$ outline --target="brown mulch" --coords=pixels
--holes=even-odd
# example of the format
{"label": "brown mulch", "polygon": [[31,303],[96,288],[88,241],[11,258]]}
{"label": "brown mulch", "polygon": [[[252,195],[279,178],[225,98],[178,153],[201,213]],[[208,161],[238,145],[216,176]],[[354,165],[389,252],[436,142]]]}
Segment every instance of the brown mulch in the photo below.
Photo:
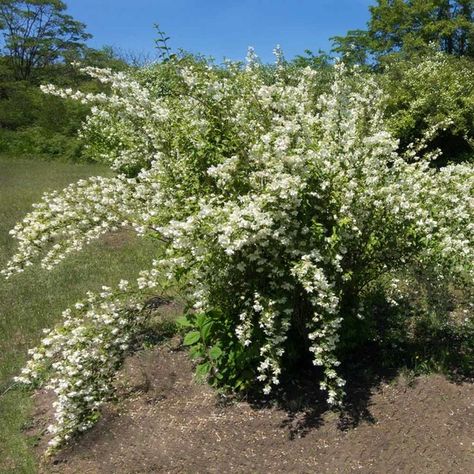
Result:
{"label": "brown mulch", "polygon": [[[172,342],[156,348],[138,353],[128,359],[116,383],[122,401],[107,406],[99,423],[54,458],[42,463],[41,473],[75,473],[127,474],[138,473],[349,473],[474,473],[474,384],[466,383],[456,384],[439,375],[425,376],[410,380],[399,377],[391,381],[374,384],[368,396],[357,397],[358,390],[354,389],[347,411],[341,415],[324,409],[314,392],[304,392],[277,405],[239,401],[224,402],[211,388],[193,381],[192,366],[186,353],[178,349],[178,344]],[[49,422],[51,397],[42,391],[36,395],[36,433]],[[47,440],[43,436],[37,449],[42,450]]]}

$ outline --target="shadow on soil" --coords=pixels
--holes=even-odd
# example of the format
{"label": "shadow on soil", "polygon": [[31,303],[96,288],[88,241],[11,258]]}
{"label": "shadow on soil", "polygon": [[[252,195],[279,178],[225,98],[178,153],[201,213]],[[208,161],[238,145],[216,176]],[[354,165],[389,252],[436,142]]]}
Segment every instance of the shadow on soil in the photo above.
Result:
{"label": "shadow on soil", "polygon": [[[404,363],[392,368],[381,366],[380,362],[383,358],[382,354],[374,348],[368,347],[341,365],[341,373],[346,382],[345,390],[346,394],[343,407],[334,409],[327,404],[325,392],[321,391],[317,381],[321,379],[321,374],[315,369],[311,367],[300,369],[296,376],[290,381],[284,382],[280,391],[272,401],[264,400],[258,396],[248,399],[252,406],[257,409],[268,407],[273,405],[286,412],[287,416],[281,426],[289,431],[289,439],[303,438],[313,430],[322,426],[328,419],[328,414],[338,419],[337,428],[342,431],[354,429],[362,423],[374,424],[378,421],[371,412],[372,396],[384,385],[392,383],[403,373],[408,378],[405,382],[408,386],[415,383],[415,371]],[[454,383],[473,382],[473,377],[452,372],[445,375]]]}
{"label": "shadow on soil", "polygon": [[326,393],[321,391],[317,382],[310,382],[320,380],[315,370],[307,369],[293,382],[286,386],[278,401],[279,406],[287,412],[287,418],[281,426],[288,428],[290,439],[305,437],[311,430],[316,429],[323,425],[328,411],[332,410],[334,416],[338,418],[337,429],[344,430],[353,429],[363,422],[374,424],[376,420],[370,411],[371,397],[374,391],[378,389],[382,382],[389,382],[397,375],[397,371],[388,371],[366,366],[362,364],[348,364],[343,371],[343,375],[346,381],[345,389],[346,393],[344,404],[341,408],[331,408],[326,401]]}

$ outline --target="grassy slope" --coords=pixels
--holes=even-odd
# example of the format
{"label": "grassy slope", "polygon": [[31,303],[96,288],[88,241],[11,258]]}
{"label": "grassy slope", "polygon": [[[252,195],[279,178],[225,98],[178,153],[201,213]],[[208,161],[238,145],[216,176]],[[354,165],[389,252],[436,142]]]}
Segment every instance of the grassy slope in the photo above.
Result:
{"label": "grassy slope", "polygon": [[[94,244],[81,253],[71,257],[50,273],[35,267],[7,281],[0,279],[0,394],[8,387],[12,376],[16,374],[26,360],[26,350],[37,343],[43,328],[50,326],[56,322],[62,310],[81,297],[88,290],[95,290],[103,284],[112,284],[125,275],[132,276],[147,266],[153,254],[153,242],[139,241],[131,236],[122,236]],[[106,173],[106,170],[95,165],[78,165],[52,162],[17,160],[0,156],[0,268],[15,250],[15,243],[8,234],[8,230],[30,210],[32,203],[38,200],[44,191],[61,188],[69,183],[88,176]],[[27,421],[30,404],[28,394],[20,389],[13,389],[0,398],[0,473],[31,473],[36,471],[34,459],[27,441],[20,432]]]}

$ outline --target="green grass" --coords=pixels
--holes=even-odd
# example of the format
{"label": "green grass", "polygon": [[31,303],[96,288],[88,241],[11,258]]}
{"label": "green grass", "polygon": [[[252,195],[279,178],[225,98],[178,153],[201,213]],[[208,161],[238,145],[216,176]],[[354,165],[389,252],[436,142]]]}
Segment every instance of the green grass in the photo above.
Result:
{"label": "green grass", "polygon": [[[10,386],[12,377],[20,370],[27,357],[27,349],[33,347],[40,339],[42,329],[54,325],[59,319],[61,311],[82,297],[87,290],[96,290],[103,284],[112,285],[125,275],[132,278],[139,270],[147,267],[154,254],[154,242],[138,240],[133,235],[121,234],[92,245],[79,254],[74,255],[50,272],[34,267],[7,281],[0,279],[0,395]],[[107,173],[106,169],[95,165],[78,165],[63,163],[15,159],[0,156],[0,268],[14,254],[15,243],[8,234],[9,229],[29,211],[33,202],[38,201],[43,192],[64,187],[69,183],[85,177]],[[36,462],[29,441],[22,433],[22,427],[26,426],[31,408],[30,396],[27,391],[15,388],[0,397],[0,473],[36,473]]]}

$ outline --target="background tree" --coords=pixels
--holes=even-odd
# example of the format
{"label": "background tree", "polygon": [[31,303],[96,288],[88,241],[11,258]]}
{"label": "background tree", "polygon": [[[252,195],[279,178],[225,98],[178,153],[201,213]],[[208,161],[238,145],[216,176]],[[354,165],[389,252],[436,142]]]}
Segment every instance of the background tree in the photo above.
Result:
{"label": "background tree", "polygon": [[439,50],[453,55],[474,57],[474,0],[377,0],[377,5],[370,7],[371,17],[368,24],[368,30],[359,30],[349,31],[347,35],[332,38],[334,46],[333,50],[361,63],[365,63],[370,56],[380,59],[385,56],[401,53],[411,55],[425,52],[434,43]]}
{"label": "background tree", "polygon": [[0,0],[0,29],[3,33],[0,37],[0,75],[0,152],[12,156],[38,157],[77,161],[87,159],[82,146],[77,137],[77,131],[88,112],[88,107],[71,101],[65,101],[43,94],[37,85],[51,83],[67,88],[76,87],[91,92],[108,89],[70,64],[78,61],[84,65],[123,70],[136,58],[110,47],[95,49],[86,46],[85,40],[91,36],[85,32],[85,26],[65,13],[66,4],[58,0],[26,0],[22,1]]}
{"label": "background tree", "polygon": [[358,29],[360,30],[349,30],[346,36],[336,36],[331,38],[333,45],[332,52],[339,54],[344,57],[345,61],[350,64],[365,64],[368,62],[371,49],[370,45],[371,41],[370,37],[367,31]]}
{"label": "background tree", "polygon": [[369,23],[369,34],[372,40],[372,46],[376,54],[385,54],[398,51],[402,49],[417,51],[424,48],[431,43],[437,44],[439,49],[450,54],[463,55],[473,54],[474,25],[473,20],[474,1],[470,0],[378,0],[378,5],[370,8],[371,12],[371,19]]}
{"label": "background tree", "polygon": [[21,1],[7,0],[0,0],[0,27],[3,31],[3,44],[6,55],[10,62],[16,78],[23,80],[29,79],[36,68],[41,68],[54,63],[66,55],[84,48],[84,41],[91,37],[85,30],[85,25],[65,13],[66,4],[59,0],[25,0]]}

